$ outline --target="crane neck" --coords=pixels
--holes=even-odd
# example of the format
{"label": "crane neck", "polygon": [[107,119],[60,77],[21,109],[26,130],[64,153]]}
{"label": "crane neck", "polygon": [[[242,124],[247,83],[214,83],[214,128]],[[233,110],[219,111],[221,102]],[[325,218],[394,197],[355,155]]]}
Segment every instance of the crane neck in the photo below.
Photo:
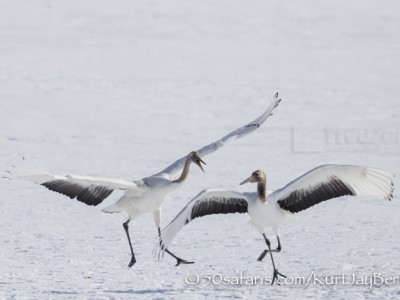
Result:
{"label": "crane neck", "polygon": [[262,181],[258,182],[257,187],[257,195],[259,200],[264,203],[267,202],[266,189],[266,187],[267,181],[265,177]]}
{"label": "crane neck", "polygon": [[179,178],[175,180],[171,181],[174,183],[182,183],[187,177],[189,172],[191,161],[192,160],[188,157],[185,162],[185,164],[181,174]]}

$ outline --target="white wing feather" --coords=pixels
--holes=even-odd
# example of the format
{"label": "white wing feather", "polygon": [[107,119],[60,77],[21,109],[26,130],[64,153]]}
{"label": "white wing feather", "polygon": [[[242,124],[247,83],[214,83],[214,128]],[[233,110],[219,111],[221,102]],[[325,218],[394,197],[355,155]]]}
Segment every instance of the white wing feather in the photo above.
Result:
{"label": "white wing feather", "polygon": [[24,157],[21,165],[13,166],[13,171],[8,171],[9,175],[7,178],[12,179],[19,179],[33,182],[39,184],[43,184],[47,182],[59,180],[66,182],[79,184],[84,187],[91,187],[96,186],[103,187],[114,190],[116,189],[125,190],[135,190],[140,189],[140,183],[121,179],[103,177],[61,174],[53,174],[49,172],[35,162],[33,161],[27,161]]}
{"label": "white wing feather", "polygon": [[27,175],[17,176],[16,178],[33,182],[40,184],[55,180],[59,180],[76,183],[86,187],[95,186],[99,186],[104,187],[115,190],[117,189],[122,190],[134,189],[132,190],[138,189],[138,185],[134,182],[121,179],[110,178],[104,177],[91,176],[73,175],[59,175],[47,173],[43,174]]}
{"label": "white wing feather", "polygon": [[[278,93],[276,93],[272,101],[269,106],[264,113],[257,118],[251,122],[233,131],[226,135],[222,138],[208,145],[203,147],[197,151],[201,158],[216,151],[222,147],[228,142],[232,140],[240,138],[252,132],[261,126],[270,115],[272,115],[272,111],[280,104],[281,99],[278,99]],[[185,164],[186,156],[184,156],[160,172],[154,175],[167,174],[171,177],[182,170]]]}

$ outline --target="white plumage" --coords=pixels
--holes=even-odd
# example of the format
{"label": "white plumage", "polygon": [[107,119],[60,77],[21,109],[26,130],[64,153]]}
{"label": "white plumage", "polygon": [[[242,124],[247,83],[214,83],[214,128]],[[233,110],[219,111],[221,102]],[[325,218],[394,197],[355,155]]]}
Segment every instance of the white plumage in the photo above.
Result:
{"label": "white plumage", "polygon": [[[88,205],[96,206],[109,196],[115,190],[122,190],[126,191],[122,197],[115,203],[107,207],[103,208],[104,212],[112,213],[117,212],[125,212],[129,215],[127,221],[123,224],[129,243],[132,256],[129,266],[130,268],[136,261],[129,236],[128,223],[143,213],[153,213],[157,228],[160,235],[161,210],[161,206],[167,195],[182,185],[188,174],[190,165],[192,162],[196,164],[202,169],[201,163],[204,163],[201,158],[216,151],[222,147],[228,142],[244,136],[252,132],[261,126],[280,102],[277,92],[265,112],[253,121],[228,134],[222,138],[196,151],[194,151],[178,160],[160,172],[151,176],[135,181],[102,177],[74,175],[61,175],[51,174],[39,166],[34,168],[21,171],[17,169],[13,172],[17,175],[11,177],[35,182],[46,187],[51,190],[64,194],[72,199],[76,199]],[[183,260],[166,250],[171,255],[177,259],[177,264],[184,263],[190,263]]]}
{"label": "white plumage", "polygon": [[[379,169],[367,167],[350,165],[322,165],[308,172],[294,180],[282,188],[270,193],[266,193],[266,176],[261,170],[256,171],[241,184],[248,182],[258,182],[257,192],[249,193],[243,193],[214,189],[204,190],[189,202],[173,220],[162,232],[161,236],[162,244],[157,243],[156,250],[159,254],[169,246],[176,235],[186,224],[199,217],[215,214],[240,213],[248,213],[252,223],[264,238],[268,247],[260,256],[259,260],[263,259],[266,253],[270,252],[274,270],[274,281],[280,274],[275,267],[271,252],[277,252],[281,250],[279,238],[279,226],[292,217],[294,213],[304,210],[323,201],[343,196],[373,196],[384,199],[389,200],[393,197],[393,174]],[[278,248],[271,251],[269,240],[265,237],[264,227],[271,227],[278,238]]]}

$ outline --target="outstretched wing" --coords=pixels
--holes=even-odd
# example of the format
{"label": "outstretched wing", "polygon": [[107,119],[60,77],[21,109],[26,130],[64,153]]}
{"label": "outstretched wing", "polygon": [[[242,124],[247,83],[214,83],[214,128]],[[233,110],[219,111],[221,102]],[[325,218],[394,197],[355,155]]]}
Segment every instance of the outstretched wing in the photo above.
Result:
{"label": "outstretched wing", "polygon": [[156,253],[159,253],[168,248],[169,245],[175,236],[186,224],[199,217],[216,214],[243,213],[247,213],[248,205],[248,201],[246,195],[240,193],[216,189],[207,189],[209,190],[204,190],[189,202],[180,212],[163,230],[161,234],[161,243],[157,243]]}
{"label": "outstretched wing", "polygon": [[60,175],[52,174],[40,167],[35,167],[21,170],[17,166],[14,173],[10,172],[10,178],[13,178],[25,180],[37,183],[51,190],[62,194],[91,206],[95,206],[99,204],[111,194],[115,189],[122,190],[140,190],[138,183],[124,180],[102,177],[89,176],[71,175]]}
{"label": "outstretched wing", "polygon": [[271,198],[276,200],[278,205],[283,209],[295,213],[304,210],[323,201],[347,195],[353,196],[358,195],[371,196],[375,196],[390,200],[393,198],[393,179],[394,175],[388,172],[378,169],[361,166],[347,165],[322,165],[306,173],[272,194]]}
{"label": "outstretched wing", "polygon": [[[197,151],[201,158],[216,151],[225,145],[225,143],[230,141],[244,136],[252,132],[260,127],[271,114],[272,116],[272,112],[279,104],[282,99],[278,99],[278,93],[276,93],[271,103],[264,113],[257,118],[251,122],[233,131],[226,135],[222,138],[208,145],[203,147]],[[160,172],[154,175],[159,175],[164,173],[172,176],[182,170],[185,164],[186,156],[184,156]]]}

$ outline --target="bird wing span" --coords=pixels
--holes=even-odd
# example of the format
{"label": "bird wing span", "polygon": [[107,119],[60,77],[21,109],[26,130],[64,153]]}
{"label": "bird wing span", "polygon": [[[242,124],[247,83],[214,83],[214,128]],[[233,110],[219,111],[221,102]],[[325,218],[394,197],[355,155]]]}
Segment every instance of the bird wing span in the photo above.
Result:
{"label": "bird wing span", "polygon": [[140,190],[138,184],[134,182],[118,179],[91,176],[69,175],[57,175],[49,173],[42,168],[19,169],[16,167],[15,173],[9,172],[12,176],[14,178],[30,181],[41,185],[51,190],[62,194],[91,206],[95,206],[99,204],[111,194],[115,190]]}
{"label": "bird wing span", "polygon": [[[240,138],[252,132],[260,127],[271,114],[272,116],[272,112],[279,104],[282,99],[278,99],[278,93],[276,93],[272,101],[269,106],[262,115],[257,118],[251,122],[231,132],[220,139],[210,144],[203,147],[197,151],[201,158],[216,151],[225,145],[226,142],[236,139]],[[185,156],[175,162],[157,174],[156,175],[166,173],[172,176],[182,170],[185,164],[186,156]]]}
{"label": "bird wing span", "polygon": [[295,213],[306,209],[323,201],[347,195],[352,196],[359,195],[380,197],[389,200],[393,198],[393,179],[394,175],[388,172],[378,169],[361,166],[347,165],[322,165],[306,173],[273,193],[272,198],[276,200],[280,208]]}
{"label": "bird wing span", "polygon": [[216,214],[243,213],[247,213],[248,206],[247,197],[243,194],[229,191],[214,189],[207,189],[209,190],[204,190],[189,202],[169,224],[162,231],[161,236],[162,246],[159,241],[156,246],[157,247],[156,252],[159,253],[168,248],[169,245],[177,233],[187,224],[196,218],[209,215]]}

